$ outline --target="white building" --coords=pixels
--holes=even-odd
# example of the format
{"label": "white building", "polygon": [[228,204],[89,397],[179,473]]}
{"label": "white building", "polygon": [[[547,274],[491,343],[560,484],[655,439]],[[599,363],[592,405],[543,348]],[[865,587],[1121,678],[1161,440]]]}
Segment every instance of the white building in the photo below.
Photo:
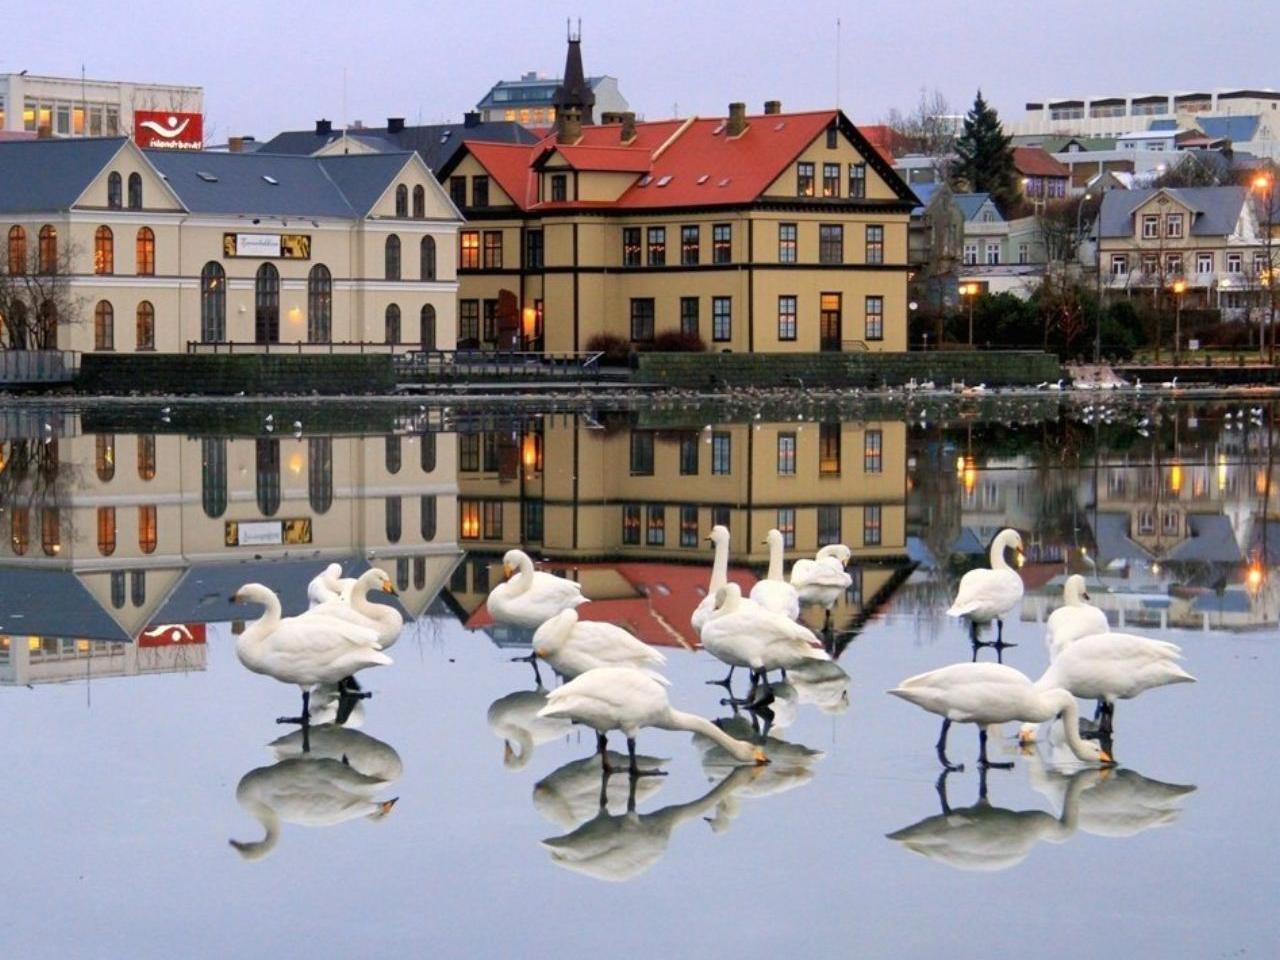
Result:
{"label": "white building", "polygon": [[203,112],[203,89],[197,86],[93,80],[81,78],[41,76],[24,73],[0,74],[0,133],[36,133],[44,126],[57,137],[133,135],[133,112],[141,110],[199,114]]}

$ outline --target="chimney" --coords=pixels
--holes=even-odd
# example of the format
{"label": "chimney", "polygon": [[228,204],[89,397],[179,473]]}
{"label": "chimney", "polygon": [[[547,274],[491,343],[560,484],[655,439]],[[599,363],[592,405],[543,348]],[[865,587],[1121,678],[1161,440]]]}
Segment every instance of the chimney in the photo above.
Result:
{"label": "chimney", "polygon": [[571,145],[577,143],[582,138],[582,112],[577,106],[565,106],[557,111],[557,143],[564,145]]}
{"label": "chimney", "polygon": [[775,115],[780,114],[782,105],[780,100],[767,100],[764,105],[764,115]]}
{"label": "chimney", "polygon": [[387,117],[387,133],[392,134],[398,134],[403,132],[405,128],[405,117]]}
{"label": "chimney", "polygon": [[233,136],[228,138],[228,153],[240,153],[244,152],[245,138],[242,136]]}
{"label": "chimney", "polygon": [[601,124],[605,125],[620,124],[622,121],[622,112],[618,111],[606,111],[601,113]]}
{"label": "chimney", "polygon": [[728,137],[735,137],[741,135],[746,129],[746,108],[744,102],[731,102],[729,106],[729,113],[726,131]]}
{"label": "chimney", "polygon": [[37,139],[51,139],[53,135],[51,125],[47,124],[41,124],[37,130]]}
{"label": "chimney", "polygon": [[481,123],[481,113],[477,111],[467,111],[464,115],[464,128],[471,128],[478,127]]}
{"label": "chimney", "polygon": [[628,143],[635,139],[636,135],[635,118],[635,113],[631,111],[626,111],[621,114],[621,121],[622,125],[621,136],[622,143]]}
{"label": "chimney", "polygon": [[315,123],[315,133],[318,135],[328,135],[332,133],[332,124],[330,120],[326,119],[317,119]]}

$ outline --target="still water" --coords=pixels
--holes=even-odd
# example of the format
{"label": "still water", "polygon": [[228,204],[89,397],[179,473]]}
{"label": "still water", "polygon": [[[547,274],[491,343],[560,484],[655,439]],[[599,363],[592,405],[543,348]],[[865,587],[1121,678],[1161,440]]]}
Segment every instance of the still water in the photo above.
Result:
{"label": "still water", "polygon": [[[0,411],[0,754],[11,826],[2,845],[12,881],[0,918],[3,955],[33,957],[533,956],[596,957],[628,950],[654,956],[1270,956],[1280,933],[1274,909],[1276,755],[1269,732],[1277,677],[1277,506],[1272,490],[1275,403],[1250,397],[1176,402],[1148,398],[814,403],[762,399],[715,406],[656,401],[627,411],[566,402],[561,410],[319,406],[12,408]],[[724,675],[687,626],[710,569],[705,536],[714,522],[733,530],[732,576],[748,584],[764,572],[768,528],[785,532],[788,563],[831,541],[853,547],[853,585],[837,607],[828,641],[840,668],[780,685],[767,768],[739,771],[690,735],[645,730],[639,748],[669,775],[638,781],[630,816],[627,777],[609,780],[604,810],[593,735],[533,717],[543,696],[527,663],[528,635],[494,626],[483,603],[508,547],[523,546],[594,599],[583,615],[619,623],[665,652],[673,704],[750,730],[704,681]],[[1046,664],[1040,621],[1057,604],[1064,572],[1081,572],[1114,626],[1180,643],[1199,683],[1158,690],[1117,706],[1116,770],[1083,770],[1046,744],[1020,751],[1009,728],[995,752],[1016,766],[978,776],[973,728],[953,729],[951,755],[967,767],[938,784],[935,718],[883,693],[906,676],[970,657],[965,629],[943,616],[958,579],[1004,525],[1020,528],[1028,548],[1022,616],[1006,624],[1006,662],[1036,677]],[[245,671],[235,659],[233,590],[250,579],[272,585],[290,613],[304,610],[306,583],[328,561],[386,569],[408,621],[390,666],[361,675],[373,695],[344,728],[314,727],[310,754],[275,717],[297,711],[297,690]]]}

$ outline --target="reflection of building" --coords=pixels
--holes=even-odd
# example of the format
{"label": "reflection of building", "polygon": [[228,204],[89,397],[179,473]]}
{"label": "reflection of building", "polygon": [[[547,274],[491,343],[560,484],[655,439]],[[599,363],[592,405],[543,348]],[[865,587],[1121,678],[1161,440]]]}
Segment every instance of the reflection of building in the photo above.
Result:
{"label": "reflection of building", "polygon": [[36,76],[24,72],[20,74],[0,74],[0,139],[5,131],[23,131],[34,135],[43,128],[55,137],[112,137],[132,131],[134,110],[163,111],[200,114],[203,109],[203,92],[201,87],[160,84],[87,80],[83,78]]}
{"label": "reflection of building", "polygon": [[67,682],[162,673],[202,671],[206,665],[205,626],[201,624],[176,624],[145,632],[136,640],[110,641],[50,636],[0,636],[0,685],[30,685],[40,683]]}

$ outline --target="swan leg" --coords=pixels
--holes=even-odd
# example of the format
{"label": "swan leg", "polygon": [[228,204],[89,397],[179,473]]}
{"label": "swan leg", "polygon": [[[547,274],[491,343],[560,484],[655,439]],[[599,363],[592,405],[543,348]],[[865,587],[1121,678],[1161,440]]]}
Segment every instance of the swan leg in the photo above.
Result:
{"label": "swan leg", "polygon": [[358,682],[354,676],[350,676],[341,680],[338,686],[340,697],[345,695],[350,698],[359,700],[372,698],[372,693],[368,691],[363,691]]}
{"label": "swan leg", "polygon": [[607,734],[597,731],[597,752],[600,757],[602,772],[605,777],[614,772],[608,761],[607,746]]}
{"label": "swan leg", "polygon": [[733,697],[731,687],[729,697],[720,700],[721,705],[731,706],[735,708],[739,706],[745,706],[750,709],[757,696],[758,688],[763,676],[763,672],[757,672],[753,670],[750,675],[751,681],[751,685],[745,698],[737,698]]}
{"label": "swan leg", "polygon": [[944,718],[939,738],[936,747],[938,757],[946,772],[957,771],[961,771],[964,769],[963,764],[951,764],[948,759],[946,753],[946,746],[948,734],[952,721],[948,718]]}
{"label": "swan leg", "polygon": [[730,666],[729,671],[725,678],[721,680],[708,680],[705,684],[712,685],[719,685],[724,687],[731,692],[732,679],[737,666]]}
{"label": "swan leg", "polygon": [[1011,762],[1004,762],[998,763],[989,761],[987,757],[987,747],[988,735],[985,727],[979,724],[979,735],[980,751],[979,764],[980,770],[985,770],[989,768],[1004,769],[1012,769],[1015,765]]}
{"label": "swan leg", "polygon": [[310,724],[309,707],[310,693],[310,689],[303,689],[302,694],[302,708],[301,715],[297,717],[279,717],[276,722],[279,724],[298,724],[302,726],[304,730],[304,739],[306,730]]}
{"label": "swan leg", "polygon": [[1109,754],[1113,754],[1113,725],[1114,703],[1105,703],[1099,726],[1099,742],[1102,748]]}
{"label": "swan leg", "polygon": [[948,801],[946,781],[952,771],[949,769],[944,769],[939,775],[935,784],[935,789],[938,795],[943,815],[950,815],[952,811]]}
{"label": "swan leg", "polygon": [[536,654],[532,652],[526,656],[512,657],[510,662],[527,662],[531,664],[534,672],[536,681],[538,686],[542,687],[542,681],[538,664],[538,658]]}
{"label": "swan leg", "polygon": [[650,776],[666,776],[666,771],[654,769],[650,770],[640,770],[637,765],[636,746],[636,742],[634,737],[628,737],[627,740],[629,759],[629,772],[632,779],[632,790],[634,794],[634,782],[636,778]]}

